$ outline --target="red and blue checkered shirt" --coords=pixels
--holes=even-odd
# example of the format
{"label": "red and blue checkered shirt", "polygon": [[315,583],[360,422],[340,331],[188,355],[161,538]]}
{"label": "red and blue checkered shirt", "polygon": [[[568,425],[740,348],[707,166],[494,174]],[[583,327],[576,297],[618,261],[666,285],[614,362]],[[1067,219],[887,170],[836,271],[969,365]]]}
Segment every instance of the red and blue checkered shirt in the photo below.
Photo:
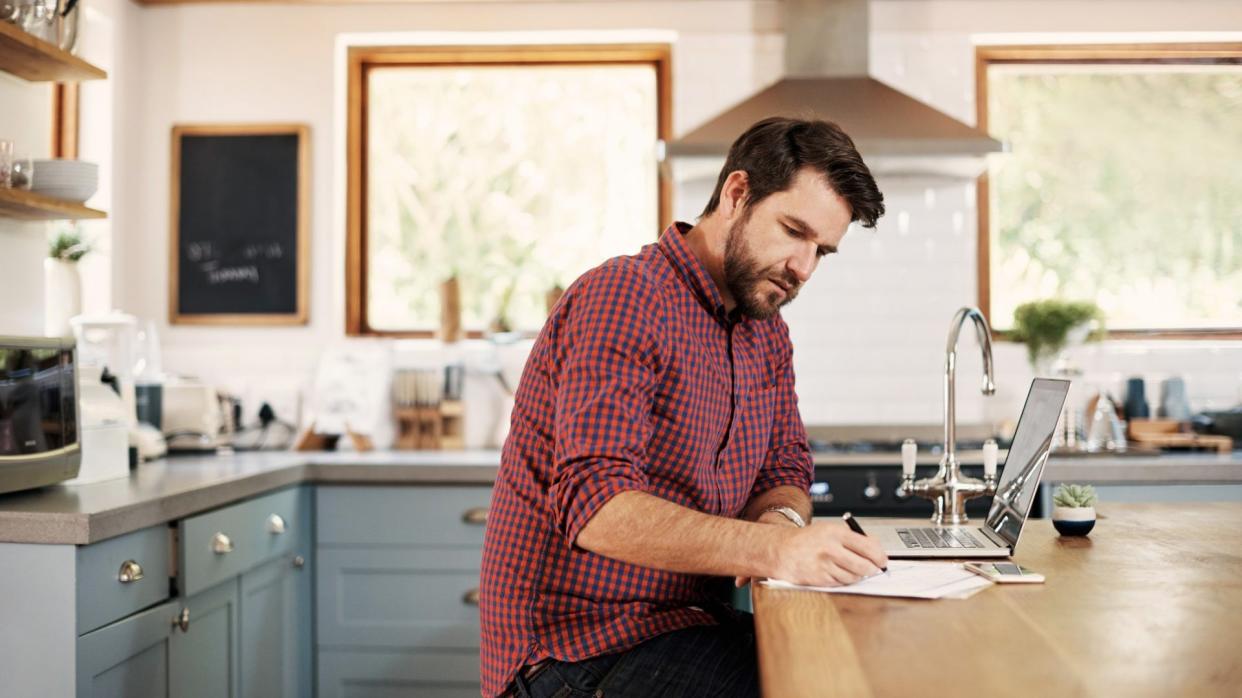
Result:
{"label": "red and blue checkered shirt", "polygon": [[809,489],[813,468],[794,389],[792,345],[780,315],[763,321],[727,315],[718,289],[682,237],[691,226],[679,222],[634,256],[614,258],[580,276],[554,308],[530,354],[520,382],[487,522],[481,572],[481,677],[484,696],[502,695],[521,667],[550,658],[573,661],[624,650],[665,632],[715,621],[696,606],[707,599],[705,577],[636,566],[592,553],[573,544],[580,530],[613,495],[636,489],[708,514],[737,518],[754,495],[784,484]]}

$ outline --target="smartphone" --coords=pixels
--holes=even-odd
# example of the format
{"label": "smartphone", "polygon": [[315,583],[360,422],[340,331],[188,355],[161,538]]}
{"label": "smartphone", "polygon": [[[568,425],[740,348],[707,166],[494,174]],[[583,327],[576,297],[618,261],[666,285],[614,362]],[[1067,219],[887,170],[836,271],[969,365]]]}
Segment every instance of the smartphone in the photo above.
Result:
{"label": "smartphone", "polygon": [[964,567],[968,570],[998,583],[1041,583],[1045,581],[1045,576],[1031,571],[1011,562],[982,562],[980,563],[965,563]]}

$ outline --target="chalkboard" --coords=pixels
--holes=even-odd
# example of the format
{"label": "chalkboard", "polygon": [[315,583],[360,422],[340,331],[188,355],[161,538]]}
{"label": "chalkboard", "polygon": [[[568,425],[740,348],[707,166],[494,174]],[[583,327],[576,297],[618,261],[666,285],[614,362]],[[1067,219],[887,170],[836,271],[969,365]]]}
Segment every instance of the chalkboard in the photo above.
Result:
{"label": "chalkboard", "polygon": [[303,324],[307,323],[308,253],[306,195],[308,184],[308,127],[300,125],[229,125],[225,126],[174,126],[172,141],[170,280],[170,322],[177,324]]}

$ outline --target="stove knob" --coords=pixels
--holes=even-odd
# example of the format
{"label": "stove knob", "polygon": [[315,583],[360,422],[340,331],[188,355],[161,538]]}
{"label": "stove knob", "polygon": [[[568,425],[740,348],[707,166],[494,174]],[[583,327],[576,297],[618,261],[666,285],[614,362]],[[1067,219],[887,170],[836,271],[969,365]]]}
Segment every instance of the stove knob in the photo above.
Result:
{"label": "stove knob", "polygon": [[894,490],[894,497],[899,501],[903,502],[909,500],[911,497],[911,495],[903,490],[900,485]]}
{"label": "stove knob", "polygon": [[871,502],[878,500],[881,495],[881,490],[874,477],[870,477],[867,484],[864,488],[862,493],[865,500]]}

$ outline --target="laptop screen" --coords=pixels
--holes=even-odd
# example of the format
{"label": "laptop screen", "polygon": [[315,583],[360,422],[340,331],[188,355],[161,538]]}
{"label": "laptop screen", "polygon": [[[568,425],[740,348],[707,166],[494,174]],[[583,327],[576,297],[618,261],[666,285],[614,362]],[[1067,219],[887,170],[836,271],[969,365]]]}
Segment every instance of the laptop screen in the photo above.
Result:
{"label": "laptop screen", "polygon": [[986,522],[987,526],[1003,539],[1014,549],[1040,481],[1043,469],[1050,452],[1053,437],[1070,383],[1065,380],[1037,378],[1033,380],[1013,438]]}

